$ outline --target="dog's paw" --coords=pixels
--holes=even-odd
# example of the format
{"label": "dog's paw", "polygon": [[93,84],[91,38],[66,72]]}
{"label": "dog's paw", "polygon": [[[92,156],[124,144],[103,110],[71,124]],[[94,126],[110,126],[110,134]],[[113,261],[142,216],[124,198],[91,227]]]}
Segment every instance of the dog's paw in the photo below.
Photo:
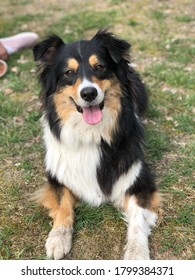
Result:
{"label": "dog's paw", "polygon": [[132,242],[128,242],[125,249],[124,260],[148,260],[150,259],[148,246],[140,246],[140,244]]}
{"label": "dog's paw", "polygon": [[73,228],[71,227],[60,226],[60,227],[52,229],[50,232],[45,245],[46,249],[47,256],[50,258],[53,258],[57,260],[61,259],[70,251],[72,243],[72,236]]}

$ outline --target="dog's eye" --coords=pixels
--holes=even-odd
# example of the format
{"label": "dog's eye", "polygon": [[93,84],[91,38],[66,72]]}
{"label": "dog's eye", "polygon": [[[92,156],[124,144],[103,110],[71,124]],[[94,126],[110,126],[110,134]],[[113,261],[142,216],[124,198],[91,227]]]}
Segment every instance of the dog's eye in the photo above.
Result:
{"label": "dog's eye", "polygon": [[105,70],[105,66],[101,64],[97,64],[95,68],[96,70],[100,70],[101,71]]}
{"label": "dog's eye", "polygon": [[67,70],[66,70],[64,74],[67,76],[71,75],[75,72],[73,70],[69,69]]}

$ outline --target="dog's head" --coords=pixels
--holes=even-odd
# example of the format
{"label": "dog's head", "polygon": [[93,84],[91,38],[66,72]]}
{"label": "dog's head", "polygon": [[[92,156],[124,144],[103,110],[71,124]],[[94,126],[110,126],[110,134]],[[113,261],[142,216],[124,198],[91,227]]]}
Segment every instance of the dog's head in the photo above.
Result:
{"label": "dog's head", "polygon": [[118,76],[121,62],[127,65],[129,60],[129,50],[130,46],[126,41],[115,38],[109,31],[101,30],[90,40],[85,40],[69,44],[65,44],[58,36],[52,36],[36,45],[33,50],[35,60],[39,67],[40,80],[43,88],[42,92],[43,98],[43,104],[47,112],[51,107],[53,116],[55,110],[57,120],[64,123],[73,115],[77,114],[77,119],[81,117],[81,121],[88,125],[96,125],[104,121],[104,112],[111,109],[114,115],[119,113],[121,105],[120,100],[122,94]]}

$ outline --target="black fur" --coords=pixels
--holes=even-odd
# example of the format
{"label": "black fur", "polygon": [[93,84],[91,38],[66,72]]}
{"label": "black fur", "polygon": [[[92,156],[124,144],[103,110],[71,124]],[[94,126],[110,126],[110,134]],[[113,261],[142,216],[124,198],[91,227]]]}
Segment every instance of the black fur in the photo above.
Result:
{"label": "black fur", "polygon": [[108,145],[105,141],[101,140],[101,158],[99,167],[97,171],[97,175],[98,181],[104,193],[109,194],[111,193],[113,184],[117,181],[121,174],[126,173],[129,169],[129,168],[135,161],[139,160],[143,161],[143,153],[142,148],[144,136],[143,128],[140,122],[136,118],[134,114],[134,109],[132,103],[131,96],[123,88],[123,96],[121,102],[123,108],[119,117],[118,124],[118,129],[113,136],[111,145]]}
{"label": "black fur", "polygon": [[156,187],[154,181],[154,176],[152,175],[150,170],[147,164],[145,163],[143,163],[142,169],[140,174],[133,186],[132,185],[128,192],[130,195],[134,195],[137,197],[138,203],[141,207],[145,208],[149,208],[151,205],[150,206],[151,200],[151,195],[156,191]]}
{"label": "black fur", "polygon": [[56,177],[51,175],[50,172],[47,172],[47,177],[48,181],[50,184],[52,186],[57,189],[59,189],[63,187],[64,186],[60,183],[59,182]]}

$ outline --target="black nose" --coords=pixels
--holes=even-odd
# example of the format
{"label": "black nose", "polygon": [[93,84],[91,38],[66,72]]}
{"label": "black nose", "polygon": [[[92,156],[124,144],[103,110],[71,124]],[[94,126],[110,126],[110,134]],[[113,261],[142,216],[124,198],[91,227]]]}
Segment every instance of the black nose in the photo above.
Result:
{"label": "black nose", "polygon": [[92,87],[85,87],[87,88],[83,88],[80,93],[82,99],[83,99],[88,102],[92,102],[96,97],[98,93],[96,88]]}

